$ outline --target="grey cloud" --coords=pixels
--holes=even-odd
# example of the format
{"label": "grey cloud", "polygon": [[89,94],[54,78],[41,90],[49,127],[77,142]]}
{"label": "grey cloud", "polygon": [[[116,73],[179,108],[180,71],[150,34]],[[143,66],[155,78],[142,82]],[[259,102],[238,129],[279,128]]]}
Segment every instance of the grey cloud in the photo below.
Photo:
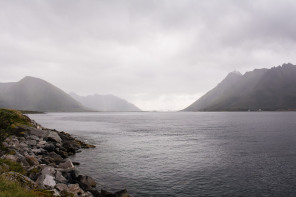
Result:
{"label": "grey cloud", "polygon": [[[194,101],[193,96],[201,95],[214,86],[230,71],[237,70],[244,72],[255,68],[276,66],[284,62],[296,63],[295,30],[294,26],[296,18],[295,13],[296,3],[291,0],[278,1],[274,0],[243,1],[231,0],[139,0],[124,0],[120,1],[110,0],[64,1],[56,0],[36,1],[38,0],[22,1],[13,0],[9,1],[0,0],[0,57],[1,81],[16,81],[28,74],[45,79],[67,91],[72,91],[82,94],[94,93],[107,94],[111,93],[133,101],[140,107],[145,106],[149,109],[175,109],[180,109]],[[184,105],[180,103],[177,99],[184,99]]]}

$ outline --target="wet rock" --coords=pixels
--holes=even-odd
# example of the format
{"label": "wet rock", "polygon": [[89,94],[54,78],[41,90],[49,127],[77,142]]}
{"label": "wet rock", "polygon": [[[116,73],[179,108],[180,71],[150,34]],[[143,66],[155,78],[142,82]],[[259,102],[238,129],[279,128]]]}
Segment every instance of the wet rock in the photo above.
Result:
{"label": "wet rock", "polygon": [[75,168],[71,168],[64,170],[61,171],[63,176],[67,179],[69,183],[77,183],[77,178],[79,175],[79,170],[78,172],[77,168],[73,167]]}
{"label": "wet rock", "polygon": [[68,192],[69,192],[75,195],[82,195],[84,192],[79,186],[78,184],[71,184],[69,185],[68,186]]}
{"label": "wet rock", "polygon": [[116,197],[115,194],[112,193],[105,190],[101,189],[101,195],[105,197]]}
{"label": "wet rock", "polygon": [[59,168],[66,169],[71,168],[75,167],[74,166],[71,160],[69,159],[68,159],[64,162],[59,164]]}
{"label": "wet rock", "polygon": [[130,197],[126,189],[125,189],[123,190],[122,190],[115,192],[115,196],[118,197]]}
{"label": "wet rock", "polygon": [[80,187],[87,191],[93,190],[92,189],[92,188],[96,187],[96,183],[94,179],[88,176],[83,175],[79,175],[77,178],[78,184],[79,182]]}
{"label": "wet rock", "polygon": [[54,152],[50,152],[48,155],[48,156],[53,162],[57,164],[61,162],[63,159],[62,157]]}

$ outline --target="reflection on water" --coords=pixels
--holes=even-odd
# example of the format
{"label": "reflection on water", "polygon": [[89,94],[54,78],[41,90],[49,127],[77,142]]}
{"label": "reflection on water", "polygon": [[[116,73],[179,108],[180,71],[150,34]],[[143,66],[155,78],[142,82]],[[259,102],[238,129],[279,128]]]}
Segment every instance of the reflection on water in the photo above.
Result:
{"label": "reflection on water", "polygon": [[136,112],[132,113],[55,113],[30,115],[30,117],[46,127],[62,130],[81,137],[98,146],[93,150],[85,150],[73,158],[82,164],[78,167],[82,173],[90,175],[98,181],[99,187],[114,190],[125,188],[132,194],[136,196],[265,196],[294,196],[296,189],[296,153],[295,149],[296,139],[296,112],[267,112],[257,113],[231,112],[227,113],[222,112],[192,113],[188,112],[162,113],[147,113]]}

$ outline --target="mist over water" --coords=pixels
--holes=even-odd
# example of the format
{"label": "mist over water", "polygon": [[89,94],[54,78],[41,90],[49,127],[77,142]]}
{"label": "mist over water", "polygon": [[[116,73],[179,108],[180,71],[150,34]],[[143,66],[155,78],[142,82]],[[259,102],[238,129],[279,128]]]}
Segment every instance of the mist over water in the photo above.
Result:
{"label": "mist over water", "polygon": [[259,113],[253,112],[212,112],[192,113],[188,112],[160,113],[151,113],[136,112],[132,113],[53,113],[28,115],[34,120],[46,127],[64,131],[80,137],[96,145],[97,149],[84,150],[72,159],[81,163],[79,167],[80,172],[91,176],[97,180],[99,188],[115,190],[126,188],[133,196],[269,196],[294,196],[296,189],[296,112],[263,112]]}

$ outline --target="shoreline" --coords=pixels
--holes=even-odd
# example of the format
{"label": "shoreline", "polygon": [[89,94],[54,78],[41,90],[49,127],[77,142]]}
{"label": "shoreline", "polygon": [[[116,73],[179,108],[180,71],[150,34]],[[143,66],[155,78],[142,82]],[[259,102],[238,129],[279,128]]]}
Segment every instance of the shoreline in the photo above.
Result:
{"label": "shoreline", "polygon": [[[9,119],[2,114],[8,114],[12,117],[17,117],[16,121],[10,121],[8,126],[3,123],[0,127],[2,136],[8,132],[6,136],[2,137],[0,154],[1,158],[0,163],[0,176],[4,179],[20,183],[29,191],[35,191],[37,190],[50,193],[42,196],[64,196],[87,197],[128,197],[130,196],[125,189],[118,191],[114,193],[103,190],[98,190],[96,181],[92,177],[85,175],[79,173],[79,168],[75,167],[80,163],[72,162],[69,157],[81,152],[82,149],[90,149],[96,147],[80,140],[65,132],[45,128],[20,112],[15,110],[0,109],[0,118],[5,120]],[[14,162],[20,164],[23,169],[22,173],[15,171],[8,164],[10,162]]]}

